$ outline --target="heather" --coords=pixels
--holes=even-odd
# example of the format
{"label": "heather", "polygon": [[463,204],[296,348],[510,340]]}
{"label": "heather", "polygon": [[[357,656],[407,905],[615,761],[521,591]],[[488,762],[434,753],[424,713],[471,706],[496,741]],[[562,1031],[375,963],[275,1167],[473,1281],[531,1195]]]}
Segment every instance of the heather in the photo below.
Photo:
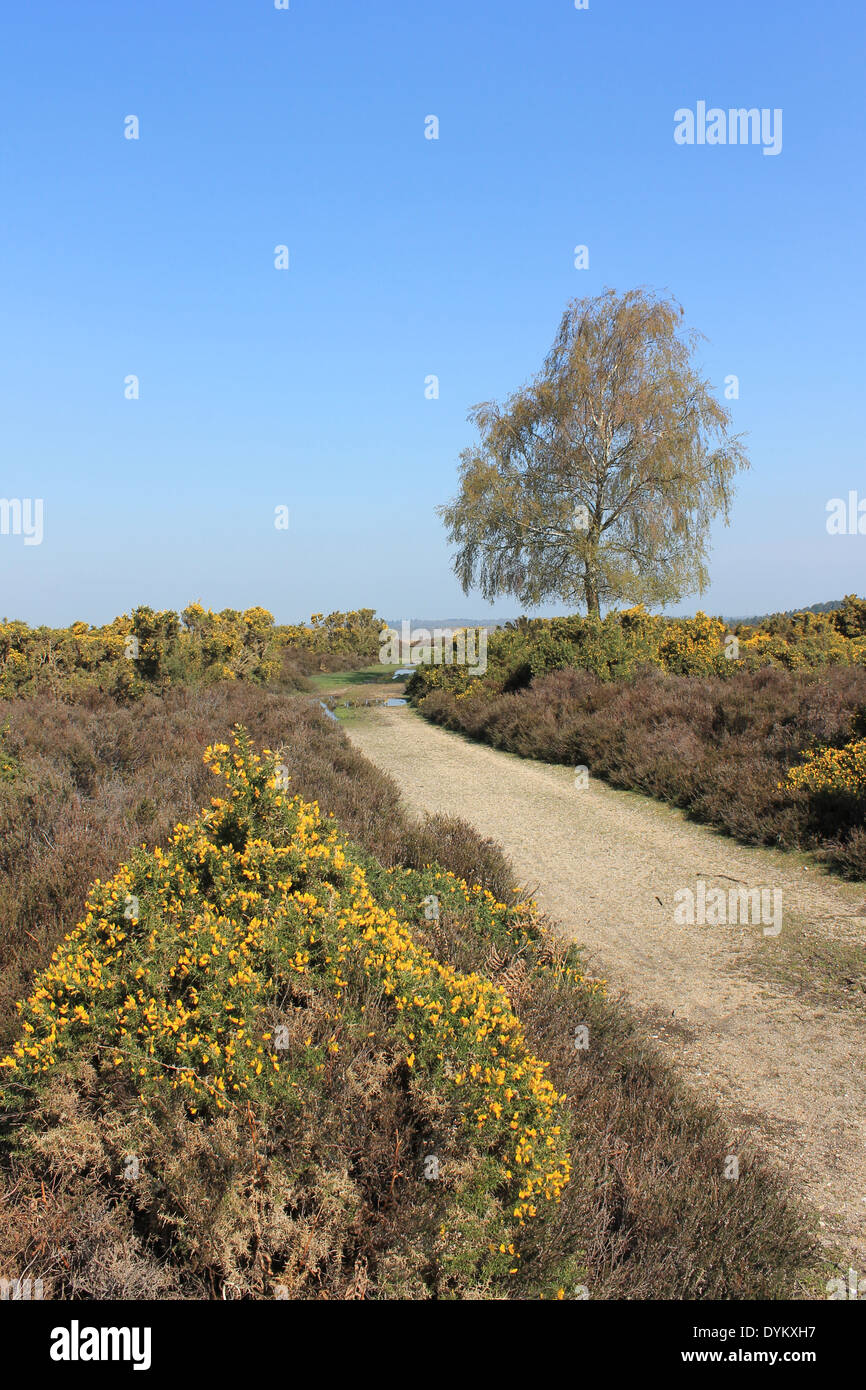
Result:
{"label": "heather", "polygon": [[[410,694],[426,718],[522,756],[583,767],[617,787],[641,791],[685,809],[690,815],[748,843],[813,850],[841,873],[866,877],[866,791],[860,747],[866,723],[866,668],[862,661],[862,600],[851,600],[837,613],[783,616],[753,651],[743,633],[733,658],[724,656],[724,625],[706,620],[652,620],[665,639],[653,651],[637,646],[648,631],[644,617],[631,629],[629,613],[606,619],[605,660],[587,634],[600,630],[585,619],[554,620],[541,628],[521,627],[490,639],[488,672],[474,678],[455,666],[421,667],[410,684]],[[567,630],[584,634],[585,646],[569,646],[560,635]],[[628,641],[629,658],[614,655]]]}
{"label": "heather", "polygon": [[[6,705],[8,780],[0,780],[7,839],[0,875],[4,906],[4,1033],[6,1109],[3,1131],[4,1220],[0,1259],[5,1277],[36,1270],[53,1297],[262,1298],[576,1298],[789,1298],[808,1278],[814,1252],[804,1219],[780,1180],[744,1145],[740,1181],[723,1180],[728,1127],[713,1107],[694,1100],[567,947],[519,895],[504,857],[460,820],[409,818],[390,779],[367,763],[309,700],[234,682],[144,696],[131,706],[91,692],[72,704],[40,697]],[[590,1029],[590,1051],[575,1049],[576,1026]]]}

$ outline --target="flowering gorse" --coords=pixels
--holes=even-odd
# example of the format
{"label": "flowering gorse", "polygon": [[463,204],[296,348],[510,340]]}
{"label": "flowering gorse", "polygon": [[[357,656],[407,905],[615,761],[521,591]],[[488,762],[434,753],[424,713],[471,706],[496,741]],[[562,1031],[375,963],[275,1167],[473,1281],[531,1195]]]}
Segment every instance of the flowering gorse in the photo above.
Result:
{"label": "flowering gorse", "polygon": [[642,605],[608,612],[604,618],[577,615],[549,618],[520,618],[490,632],[487,644],[487,673],[482,677],[470,676],[461,665],[420,665],[408,689],[416,702],[435,689],[444,689],[460,700],[479,701],[525,686],[533,679],[556,670],[572,668],[591,671],[604,680],[622,680],[650,666],[671,675],[735,677],[737,672],[772,667],[802,669],[832,665],[866,666],[866,603],[852,595],[847,597],[841,609],[826,613],[777,614],[758,626],[746,623],[729,624],[699,611],[691,618],[672,618],[648,612]]}
{"label": "flowering gorse", "polygon": [[[388,1045],[409,1080],[416,1075],[442,1093],[477,1161],[468,1167],[440,1233],[440,1257],[447,1264],[468,1211],[495,1192],[497,1208],[489,1223],[490,1276],[514,1274],[521,1254],[514,1247],[521,1228],[551,1214],[571,1176],[560,1098],[527,1043],[505,991],[480,973],[463,973],[433,956],[416,927],[426,896],[435,892],[444,915],[459,906],[490,939],[516,943],[527,938],[526,905],[511,909],[483,889],[432,866],[424,871],[384,870],[342,839],[333,820],[322,816],[317,805],[281,792],[273,754],[256,755],[244,730],[236,730],[233,745],[214,744],[204,758],[225,789],[192,824],[178,824],[166,849],[137,850],[109,882],[94,882],[82,921],[65,938],[19,1007],[22,1035],[1,1063],[0,1105],[16,1111],[41,1092],[58,1066],[81,1056],[147,1110],[173,1092],[196,1122],[254,1105],[287,1114],[303,1106],[349,1038],[368,1037],[368,1015],[383,1009],[388,1019]],[[305,1011],[291,1004],[317,998],[316,1026],[304,1027]],[[289,1043],[277,1045],[280,1019],[293,1020]]]}
{"label": "flowering gorse", "polygon": [[797,790],[801,789],[816,795],[828,795],[866,804],[866,737],[852,741],[840,748],[820,748],[809,752],[803,765],[791,769],[787,776],[787,787]]}

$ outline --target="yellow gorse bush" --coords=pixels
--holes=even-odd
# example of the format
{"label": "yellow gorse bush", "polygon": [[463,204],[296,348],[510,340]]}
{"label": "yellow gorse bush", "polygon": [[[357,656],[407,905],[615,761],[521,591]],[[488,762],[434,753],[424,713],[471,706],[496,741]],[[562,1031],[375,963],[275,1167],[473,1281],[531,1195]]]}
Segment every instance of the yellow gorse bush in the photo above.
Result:
{"label": "yellow gorse bush", "polygon": [[766,619],[766,628],[739,622],[733,626],[699,611],[691,618],[672,618],[648,612],[642,605],[608,612],[603,619],[578,615],[564,617],[521,619],[489,632],[487,643],[487,671],[479,676],[447,652],[443,663],[422,665],[411,682],[410,693],[416,700],[436,689],[444,689],[460,700],[479,700],[527,685],[529,679],[565,668],[587,669],[606,680],[627,678],[648,665],[672,675],[736,677],[737,672],[769,666],[796,669],[833,665],[866,666],[866,602],[851,595],[846,598],[841,609],[826,613],[779,614]]}
{"label": "yellow gorse bush", "polygon": [[804,790],[811,793],[837,795],[866,802],[866,737],[851,742],[841,748],[820,748],[807,754],[805,763],[790,770],[787,776],[787,787],[796,790]]}
{"label": "yellow gorse bush", "polygon": [[179,684],[239,680],[265,685],[279,678],[285,652],[356,657],[359,665],[378,658],[381,623],[370,608],[313,616],[309,625],[276,625],[272,613],[258,605],[242,611],[226,609],[216,612],[195,601],[179,613],[140,606],[99,628],[82,621],[63,629],[33,628],[20,621],[0,622],[0,698],[39,690],[96,687],[126,697]]}
{"label": "yellow gorse bush", "polygon": [[[83,919],[59,946],[19,1007],[22,1035],[2,1062],[2,1105],[19,1111],[60,1065],[82,1057],[126,1085],[136,1104],[150,1105],[172,1093],[198,1118],[255,1103],[297,1107],[339,1049],[346,1030],[361,1028],[371,999],[388,1012],[390,1044],[410,1075],[422,1074],[444,1092],[488,1176],[487,1188],[500,1194],[516,1229],[553,1209],[570,1178],[571,1166],[557,1092],[546,1076],[546,1064],[529,1054],[522,1028],[503,990],[479,973],[464,974],[433,957],[407,921],[432,887],[447,906],[449,894],[471,907],[481,925],[504,940],[514,933],[514,912],[485,891],[432,866],[427,874],[381,869],[344,841],[316,804],[280,793],[273,755],[254,753],[243,730],[237,730],[233,745],[215,744],[203,756],[226,788],[192,824],[179,824],[165,849],[140,850],[107,882],[94,882]],[[295,989],[316,991],[330,1000],[328,1036],[304,1036],[281,1050],[274,1039],[275,1002]]]}

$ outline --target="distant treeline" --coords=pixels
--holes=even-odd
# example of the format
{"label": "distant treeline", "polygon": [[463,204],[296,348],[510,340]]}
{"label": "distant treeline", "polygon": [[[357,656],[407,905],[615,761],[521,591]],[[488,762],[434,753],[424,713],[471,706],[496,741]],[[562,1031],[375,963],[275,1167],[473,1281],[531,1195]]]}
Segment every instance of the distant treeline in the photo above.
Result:
{"label": "distant treeline", "polygon": [[783,611],[779,613],[756,615],[749,617],[737,617],[724,619],[731,625],[745,624],[752,625],[765,624],[776,618],[792,618],[799,612],[822,614],[834,612],[843,608],[845,600],[841,599],[815,604],[807,608]]}

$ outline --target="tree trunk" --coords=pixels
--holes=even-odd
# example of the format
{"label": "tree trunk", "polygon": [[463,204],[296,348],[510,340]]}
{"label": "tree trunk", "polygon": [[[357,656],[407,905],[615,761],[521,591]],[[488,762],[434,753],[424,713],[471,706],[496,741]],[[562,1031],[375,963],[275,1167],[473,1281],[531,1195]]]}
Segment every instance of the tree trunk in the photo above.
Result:
{"label": "tree trunk", "polygon": [[598,590],[595,573],[586,565],[584,579],[584,589],[587,615],[600,618],[600,606]]}

